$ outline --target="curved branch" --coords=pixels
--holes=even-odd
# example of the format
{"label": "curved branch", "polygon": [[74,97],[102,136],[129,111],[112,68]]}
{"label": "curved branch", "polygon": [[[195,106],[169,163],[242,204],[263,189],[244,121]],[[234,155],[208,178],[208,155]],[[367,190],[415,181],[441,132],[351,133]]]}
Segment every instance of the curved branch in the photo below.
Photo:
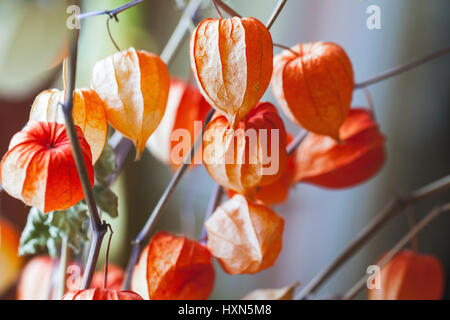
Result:
{"label": "curved branch", "polygon": [[296,295],[295,299],[299,300],[304,299],[309,295],[315,291],[332,275],[350,258],[378,231],[394,216],[403,209],[426,198],[430,197],[438,193],[450,188],[450,174],[416,190],[409,194],[404,196],[399,196],[390,201],[364,228],[350,243],[340,254],[334,261],[317,275]]}

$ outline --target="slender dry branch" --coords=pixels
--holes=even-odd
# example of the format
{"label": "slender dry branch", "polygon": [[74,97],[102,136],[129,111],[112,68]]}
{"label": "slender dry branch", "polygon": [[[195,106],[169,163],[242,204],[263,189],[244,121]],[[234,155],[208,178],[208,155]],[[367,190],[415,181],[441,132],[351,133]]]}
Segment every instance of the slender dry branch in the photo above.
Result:
{"label": "slender dry branch", "polygon": [[401,66],[396,67],[387,71],[381,73],[365,81],[355,84],[354,88],[357,89],[366,87],[373,84],[384,80],[404,72],[416,67],[429,61],[433,60],[449,53],[450,53],[450,47],[446,48],[438,51],[422,57],[418,59],[412,61]]}
{"label": "slender dry branch", "polygon": [[[223,187],[218,184],[214,182],[214,188],[211,194],[211,195],[205,215],[204,222],[206,222],[215,210],[218,207],[222,200],[224,190]],[[205,227],[205,223],[203,223],[202,231],[199,242],[204,243],[202,244],[206,243],[207,237],[207,231]]]}
{"label": "slender dry branch", "polygon": [[[143,242],[147,239],[161,215],[167,205],[168,201],[190,164],[195,155],[196,151],[201,144],[202,140],[202,134],[196,140],[188,155],[186,156],[182,165],[178,169],[172,178],[158,202],[149,217],[145,224],[133,242],[132,251],[129,260],[123,285],[123,290],[129,290],[130,288],[132,273],[137,262],[141,247]],[[214,113],[214,109],[211,108],[206,118],[203,126],[202,133],[204,132],[206,126],[211,119]]]}
{"label": "slender dry branch", "polygon": [[73,109],[73,94],[75,86],[77,62],[79,30],[74,30],[74,38],[71,44],[71,48],[69,56],[68,84],[63,110],[65,121],[66,130],[70,140],[73,155],[89,211],[90,220],[94,235],[93,240],[89,254],[85,273],[83,279],[82,288],[84,289],[89,287],[98,258],[98,255],[103,237],[106,231],[106,227],[102,222],[100,218],[84,160],[77,136],[72,113]]}
{"label": "slender dry branch", "polygon": [[281,12],[287,1],[288,0],[279,0],[271,16],[266,25],[267,29],[270,29],[278,17]]}
{"label": "slender dry branch", "polygon": [[78,19],[83,20],[83,19],[95,16],[105,15],[109,15],[111,17],[115,17],[117,20],[117,15],[122,12],[144,1],[142,0],[134,0],[136,1],[131,1],[115,9],[111,10],[105,10],[89,12],[78,15]]}
{"label": "slender dry branch", "polygon": [[300,132],[288,146],[287,149],[287,153],[289,157],[301,144],[307,136],[308,135],[308,131],[304,130],[305,131]]}
{"label": "slender dry branch", "polygon": [[211,0],[212,5],[214,8],[216,12],[220,19],[223,19],[223,16],[220,10],[217,5],[217,4],[215,0]]}
{"label": "slender dry branch", "polygon": [[241,18],[242,16],[229,6],[226,4],[221,0],[214,0],[217,5],[221,8],[229,15],[233,17],[237,17]]}
{"label": "slender dry branch", "polygon": [[376,215],[350,243],[333,262],[317,275],[296,295],[295,299],[304,299],[309,295],[315,291],[332,275],[350,258],[378,231],[394,216],[403,209],[424,199],[450,188],[450,174],[416,190],[408,195],[398,196],[392,200]]}
{"label": "slender dry branch", "polygon": [[[381,269],[401,250],[425,228],[425,227],[442,213],[450,210],[450,202],[444,205],[436,208],[431,211],[404,236],[379,262],[378,265]],[[343,299],[346,300],[354,299],[359,292],[364,288],[367,282],[368,276],[366,275],[361,279],[344,295]]]}
{"label": "slender dry branch", "polygon": [[[192,20],[200,8],[202,0],[190,0],[187,6],[186,6],[178,23],[161,54],[161,59],[169,66],[173,60],[178,49],[186,35],[192,24]],[[119,142],[114,142],[114,149],[116,160],[116,172],[111,176],[109,182],[111,186],[114,183],[121,171],[132,147],[132,143],[126,138],[122,137]],[[112,137],[117,137],[117,134]]]}

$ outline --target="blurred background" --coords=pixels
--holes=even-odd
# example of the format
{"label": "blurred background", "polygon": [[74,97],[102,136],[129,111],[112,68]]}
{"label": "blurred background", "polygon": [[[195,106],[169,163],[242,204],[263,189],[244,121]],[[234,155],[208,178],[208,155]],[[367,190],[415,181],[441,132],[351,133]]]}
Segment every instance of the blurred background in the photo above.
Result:
{"label": "blurred background", "polygon": [[[450,57],[447,56],[370,87],[374,99],[376,116],[382,131],[387,138],[388,157],[385,166],[377,176],[361,186],[342,191],[330,191],[307,185],[298,185],[291,192],[288,202],[274,209],[286,218],[283,251],[274,267],[253,276],[229,276],[217,265],[217,279],[212,299],[239,299],[255,288],[278,288],[299,280],[303,285],[330,263],[351,240],[396,192],[408,192],[450,173]],[[352,61],[356,81],[362,81],[382,71],[448,46],[450,42],[450,2],[446,0],[290,0],[270,31],[275,42],[290,46],[298,43],[320,40],[336,42],[344,48]],[[54,66],[65,51],[66,23],[68,2],[57,0],[0,0],[0,155],[5,154],[10,139],[27,121],[30,107],[37,93],[48,88],[62,88],[60,69]],[[111,221],[114,231],[111,260],[125,267],[131,240],[152,210],[172,175],[172,171],[145,151],[141,161],[136,163],[131,156],[114,188],[120,195],[120,217]],[[142,4],[119,15],[119,23],[111,22],[112,33],[122,50],[131,46],[160,54],[178,21],[184,0],[146,0]],[[200,235],[204,214],[213,184],[203,166],[187,172],[157,227],[196,238]],[[317,298],[344,293],[365,273],[367,266],[372,264],[408,231],[407,215],[403,213],[397,216],[335,274],[316,294]],[[106,16],[89,18],[83,25],[79,53],[77,87],[87,87],[94,62],[116,51],[106,32]],[[420,234],[420,251],[440,257],[450,280],[450,216],[443,215]],[[231,0],[226,2],[243,16],[252,16],[264,21],[268,19],[277,0]],[[28,210],[22,203],[2,193],[0,197],[0,216],[9,220],[22,231]],[[172,75],[189,79],[188,39],[186,38],[169,69]],[[127,0],[83,0],[82,12],[116,8]],[[445,192],[416,206],[415,211],[418,219],[434,207],[450,200],[450,192]],[[369,30],[366,25],[368,5],[377,4],[381,10],[381,30]],[[196,22],[207,16],[216,17],[209,1],[205,1]],[[352,106],[368,106],[362,91],[355,91]],[[286,119],[286,126],[294,135],[301,130]],[[269,88],[263,100],[275,102]],[[12,298],[16,295],[12,287],[3,297]],[[450,281],[447,280],[445,299],[450,297]],[[366,298],[365,292],[357,298]]]}

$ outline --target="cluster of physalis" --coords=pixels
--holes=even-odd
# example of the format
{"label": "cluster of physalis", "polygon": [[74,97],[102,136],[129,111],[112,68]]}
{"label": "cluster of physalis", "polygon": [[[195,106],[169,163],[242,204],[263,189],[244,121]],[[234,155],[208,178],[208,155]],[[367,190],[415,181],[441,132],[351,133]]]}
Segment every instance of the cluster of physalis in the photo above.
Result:
{"label": "cluster of physalis", "polygon": [[[273,58],[273,44],[269,30],[256,18],[235,18],[228,19],[206,19],[199,24],[192,35],[190,45],[191,66],[199,89],[180,80],[170,78],[167,67],[158,56],[132,48],[112,55],[96,63],[92,72],[91,88],[74,90],[73,116],[89,177],[94,185],[94,166],[107,142],[108,123],[135,144],[138,159],[146,146],[160,159],[172,166],[177,166],[170,156],[177,143],[171,139],[172,132],[180,128],[194,133],[193,121],[203,121],[211,107],[217,111],[203,133],[203,162],[211,177],[228,191],[229,199],[218,207],[205,224],[207,235],[207,244],[164,232],[156,233],[142,252],[132,276],[131,292],[119,291],[123,272],[117,270],[109,275],[116,284],[105,291],[94,279],[93,289],[67,293],[65,299],[142,299],[207,299],[212,292],[215,278],[211,257],[218,259],[224,271],[230,274],[254,274],[273,266],[282,248],[284,218],[269,207],[286,201],[292,185],[303,182],[334,189],[352,187],[371,178],[379,171],[385,160],[384,137],[380,132],[371,110],[360,108],[350,108],[354,86],[352,65],[344,50],[334,43],[318,42],[297,45]],[[1,161],[0,181],[6,192],[45,213],[68,209],[84,198],[59,104],[63,99],[65,92],[53,89],[39,94],[32,107],[28,124],[12,138],[8,151]],[[310,133],[292,154],[288,154],[287,145],[292,139],[286,130],[276,107],[269,102],[259,102],[270,83],[280,108],[289,119]],[[31,285],[30,278],[23,274],[18,298],[32,298],[43,288],[48,287],[49,277],[37,277],[41,283]],[[264,171],[270,164],[264,156],[276,154],[277,169],[269,174]],[[267,136],[256,135],[254,142],[245,132],[249,129],[267,132]],[[40,261],[40,267],[50,268],[48,261]],[[271,136],[275,131],[278,135],[274,144]]]}

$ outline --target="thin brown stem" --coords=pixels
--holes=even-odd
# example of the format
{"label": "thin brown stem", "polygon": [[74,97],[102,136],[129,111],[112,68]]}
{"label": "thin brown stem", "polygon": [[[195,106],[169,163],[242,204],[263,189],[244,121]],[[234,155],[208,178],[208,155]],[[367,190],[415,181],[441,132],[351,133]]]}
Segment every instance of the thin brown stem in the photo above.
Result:
{"label": "thin brown stem", "polygon": [[[443,212],[450,210],[450,203],[441,206],[436,208],[429,213],[407,233],[386,255],[382,258],[378,264],[379,267],[382,268],[401,250],[413,239],[431,222],[436,218]],[[361,279],[344,295],[343,300],[349,300],[355,298],[357,295],[366,285],[368,276],[366,275]]]}
{"label": "thin brown stem", "polygon": [[243,17],[232,8],[226,4],[221,0],[215,0],[216,4],[221,8],[229,15],[232,17],[237,17],[241,18]]}
{"label": "thin brown stem", "polygon": [[107,246],[105,261],[104,276],[104,288],[106,291],[107,287],[108,271],[109,259],[110,247],[112,239],[113,233],[113,231],[111,225],[108,224],[107,226],[110,232],[110,234]]}
{"label": "thin brown stem", "polygon": [[117,51],[120,52],[121,50],[117,43],[113,37],[110,28],[110,21],[113,17],[112,18],[111,16],[107,18],[106,23],[107,31],[110,39]]}
{"label": "thin brown stem", "polygon": [[[416,219],[413,206],[409,206],[407,209],[407,212],[408,224],[410,231],[416,224]],[[415,252],[419,252],[419,242],[418,235],[411,239],[411,245],[413,249]]]}
{"label": "thin brown stem", "polygon": [[308,131],[304,130],[305,131],[300,132],[288,146],[287,148],[287,152],[288,156],[292,155],[295,151],[301,144],[307,136],[308,135]]}
{"label": "thin brown stem", "polygon": [[375,112],[374,101],[372,96],[368,88],[364,87],[365,88],[362,88],[364,94],[367,102],[368,106],[369,109],[372,114],[372,116],[375,120]]}
{"label": "thin brown stem", "polygon": [[[129,290],[130,288],[132,273],[137,262],[142,243],[147,239],[164,210],[167,205],[168,201],[175,190],[177,186],[190,164],[195,155],[196,151],[201,144],[202,140],[202,134],[196,140],[194,145],[191,149],[189,154],[185,158],[183,164],[178,169],[172,178],[158,202],[149,217],[145,224],[134,240],[131,254],[129,260],[123,285],[123,290]],[[206,118],[203,126],[202,133],[214,114],[214,109],[211,108]]]}
{"label": "thin brown stem", "polygon": [[270,29],[278,17],[281,12],[287,1],[288,0],[279,0],[275,8],[274,9],[272,14],[266,25],[267,29]]}
{"label": "thin brown stem", "polygon": [[220,19],[223,19],[223,17],[222,13],[218,7],[216,2],[215,0],[211,0],[212,5]]}
{"label": "thin brown stem", "polygon": [[100,218],[98,211],[90,181],[84,160],[78,139],[72,113],[73,109],[73,94],[75,86],[77,62],[79,30],[75,29],[69,56],[68,71],[68,88],[63,106],[63,110],[65,121],[66,131],[69,137],[72,149],[74,159],[85,197],[89,211],[90,220],[94,235],[94,240],[91,246],[85,273],[83,280],[82,289],[89,288],[92,277],[98,258],[98,252],[106,229]]}
{"label": "thin brown stem", "polygon": [[357,89],[363,88],[394,76],[402,73],[416,67],[429,61],[433,60],[449,53],[450,53],[450,47],[446,48],[438,51],[422,57],[418,59],[412,61],[401,66],[396,67],[389,70],[381,73],[365,81],[355,84],[354,88]]}
{"label": "thin brown stem", "polygon": [[135,0],[127,3],[115,9],[111,10],[105,10],[89,12],[78,15],[78,19],[82,20],[91,17],[103,15],[108,15],[114,17],[115,17],[120,13],[143,2],[143,0]]}
{"label": "thin brown stem", "polygon": [[[204,220],[206,222],[220,204],[222,200],[224,190],[223,187],[216,183],[214,183],[215,185],[209,201]],[[207,231],[205,227],[205,223],[203,223],[202,231],[199,242],[204,244],[207,240]]]}
{"label": "thin brown stem", "polygon": [[287,46],[282,44],[277,43],[273,43],[273,46],[276,47],[284,49],[289,51],[293,54],[297,56],[300,56],[299,53],[294,51],[294,50]]}
{"label": "thin brown stem", "polygon": [[414,192],[404,196],[397,196],[386,205],[360,232],[329,266],[328,266],[318,274],[296,295],[295,299],[299,300],[304,299],[309,295],[315,291],[332,275],[350,258],[369,240],[394,216],[403,209],[433,195],[450,188],[450,175],[448,175],[414,191]]}

